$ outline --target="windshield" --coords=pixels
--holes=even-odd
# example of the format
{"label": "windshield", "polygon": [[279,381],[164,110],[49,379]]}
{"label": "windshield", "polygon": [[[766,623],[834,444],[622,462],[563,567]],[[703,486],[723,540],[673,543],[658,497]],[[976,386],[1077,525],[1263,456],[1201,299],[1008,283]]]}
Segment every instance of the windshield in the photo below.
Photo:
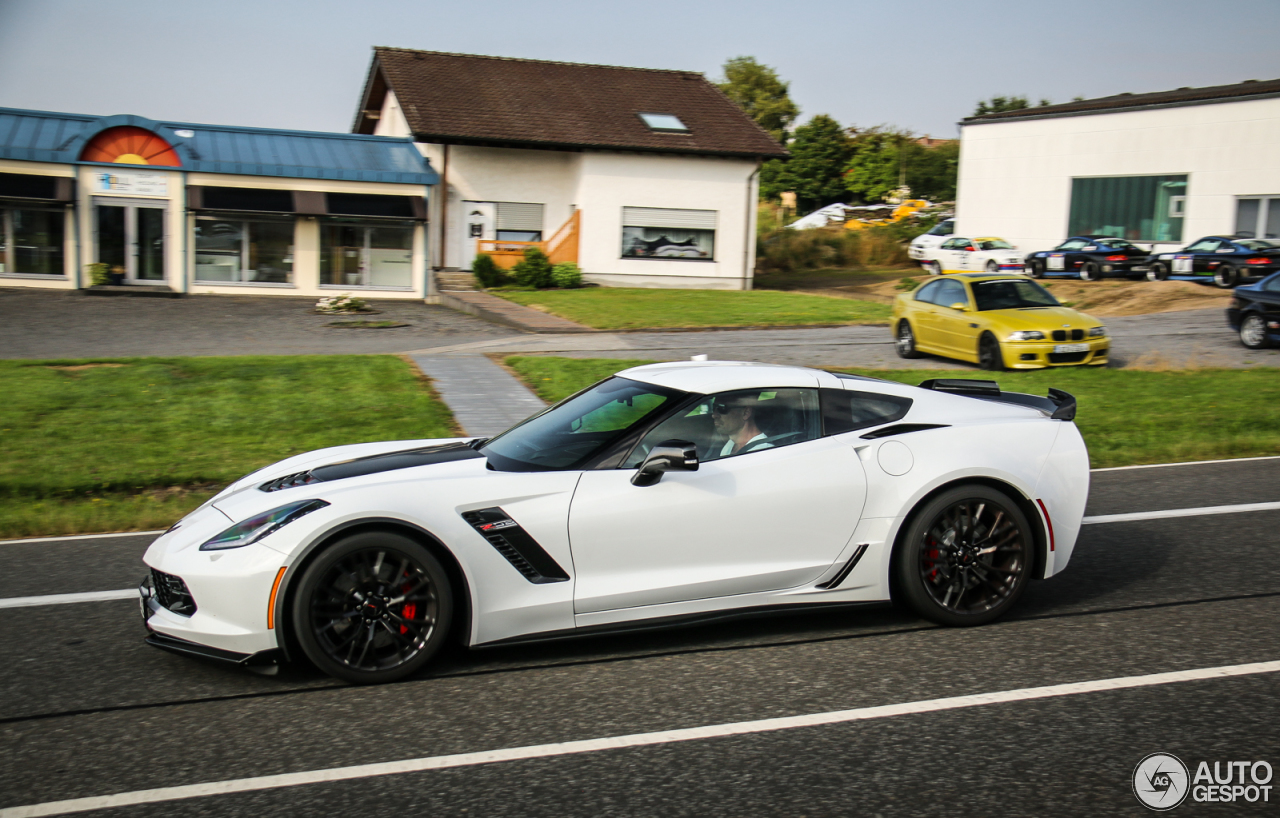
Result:
{"label": "windshield", "polygon": [[980,250],[996,250],[1015,249],[1009,243],[1001,239],[990,239],[986,240],[980,240],[977,242]]}
{"label": "windshield", "polygon": [[678,391],[617,377],[599,383],[504,432],[486,443],[480,450],[495,468],[506,471],[528,471],[570,469],[586,462],[684,395]]}
{"label": "windshield", "polygon": [[927,232],[927,235],[942,236],[954,234],[954,222],[951,220],[945,220]]}
{"label": "windshield", "polygon": [[1265,251],[1280,248],[1280,245],[1269,241],[1252,240],[1235,240],[1235,243],[1240,245],[1250,250],[1259,251]]}
{"label": "windshield", "polygon": [[982,311],[1034,307],[1058,306],[1059,302],[1045,289],[1033,281],[1022,279],[991,280],[972,284],[977,311]]}

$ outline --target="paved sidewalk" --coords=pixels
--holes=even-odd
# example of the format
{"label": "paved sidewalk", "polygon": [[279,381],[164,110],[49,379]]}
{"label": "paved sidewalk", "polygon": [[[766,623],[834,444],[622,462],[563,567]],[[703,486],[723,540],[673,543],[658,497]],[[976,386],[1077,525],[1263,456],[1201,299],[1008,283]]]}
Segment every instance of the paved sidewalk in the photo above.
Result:
{"label": "paved sidewalk", "polygon": [[477,316],[495,323],[535,333],[590,333],[596,330],[557,316],[527,307],[487,293],[478,291],[445,291],[438,293],[441,304],[464,313]]}
{"label": "paved sidewalk", "polygon": [[544,408],[546,404],[507,371],[480,354],[460,354],[444,356],[411,355],[420,369],[434,382],[434,386],[468,436],[485,437],[495,435]]}

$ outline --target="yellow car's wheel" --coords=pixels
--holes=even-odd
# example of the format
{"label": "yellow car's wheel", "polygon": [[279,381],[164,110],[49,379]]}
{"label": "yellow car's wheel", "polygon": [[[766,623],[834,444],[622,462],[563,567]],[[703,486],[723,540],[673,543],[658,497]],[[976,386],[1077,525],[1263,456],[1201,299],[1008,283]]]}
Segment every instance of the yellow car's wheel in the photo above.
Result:
{"label": "yellow car's wheel", "polygon": [[917,350],[913,331],[908,321],[902,320],[898,325],[897,329],[895,346],[898,356],[905,359],[910,359],[919,358],[920,354]]}
{"label": "yellow car's wheel", "polygon": [[998,341],[991,333],[985,333],[980,339],[978,353],[980,369],[992,371],[1003,371],[1005,367],[1001,349]]}

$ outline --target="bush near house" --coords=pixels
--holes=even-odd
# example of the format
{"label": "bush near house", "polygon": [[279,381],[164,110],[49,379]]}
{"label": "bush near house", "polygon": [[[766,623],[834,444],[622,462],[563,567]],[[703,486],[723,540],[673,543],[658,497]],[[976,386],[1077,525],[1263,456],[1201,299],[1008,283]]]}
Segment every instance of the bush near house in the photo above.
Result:
{"label": "bush near house", "polygon": [[[882,268],[914,265],[900,236],[901,229],[895,224],[854,231],[840,227],[805,230],[779,229],[759,236],[757,244],[757,272],[796,272],[804,270],[835,268],[858,269]],[[919,227],[918,222],[912,232],[912,236],[929,229]]]}
{"label": "bush near house", "polygon": [[543,289],[553,286],[552,266],[545,252],[536,247],[528,247],[523,251],[524,259],[511,268],[511,274],[517,284],[524,287]]}
{"label": "bush near house", "polygon": [[569,261],[554,265],[552,269],[552,280],[555,287],[563,289],[570,289],[582,286],[582,269],[575,263]]}
{"label": "bush near house", "polygon": [[490,255],[484,253],[477,255],[472,264],[472,272],[482,288],[489,288],[501,286],[507,282],[506,272],[500,268]]}

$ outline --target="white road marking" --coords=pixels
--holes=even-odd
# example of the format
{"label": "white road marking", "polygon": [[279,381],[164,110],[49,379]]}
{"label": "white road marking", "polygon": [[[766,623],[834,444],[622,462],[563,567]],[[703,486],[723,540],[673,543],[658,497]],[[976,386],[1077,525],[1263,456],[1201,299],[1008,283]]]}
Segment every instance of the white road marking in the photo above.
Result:
{"label": "white road marking", "polygon": [[1260,456],[1254,457],[1198,461],[1193,461],[1157,464],[1135,465],[1119,467],[1112,467],[1090,470],[1095,473],[1103,472],[1185,466],[1234,463],[1256,461],[1280,459],[1280,456]]}
{"label": "white road marking", "polygon": [[1257,503],[1174,509],[1083,517],[1082,525],[1152,520],[1159,519],[1276,510],[1280,510],[1280,502]]}
{"label": "white road marking", "polygon": [[140,592],[135,588],[131,589],[79,593],[32,596],[0,599],[0,609],[104,601],[127,599],[137,599]]}
{"label": "white road marking", "polygon": [[144,536],[151,536],[163,534],[164,530],[146,531],[97,534],[20,539],[0,540],[0,545],[36,543],[49,542],[74,541],[78,540]]}
{"label": "white road marking", "polygon": [[51,802],[0,809],[0,818],[30,818],[135,805],[379,776],[481,765],[510,761],[561,756],[844,723],[981,706],[1195,681],[1212,680],[1280,671],[1280,660],[1046,686],[804,715],[637,734],[317,770],[152,789]]}

